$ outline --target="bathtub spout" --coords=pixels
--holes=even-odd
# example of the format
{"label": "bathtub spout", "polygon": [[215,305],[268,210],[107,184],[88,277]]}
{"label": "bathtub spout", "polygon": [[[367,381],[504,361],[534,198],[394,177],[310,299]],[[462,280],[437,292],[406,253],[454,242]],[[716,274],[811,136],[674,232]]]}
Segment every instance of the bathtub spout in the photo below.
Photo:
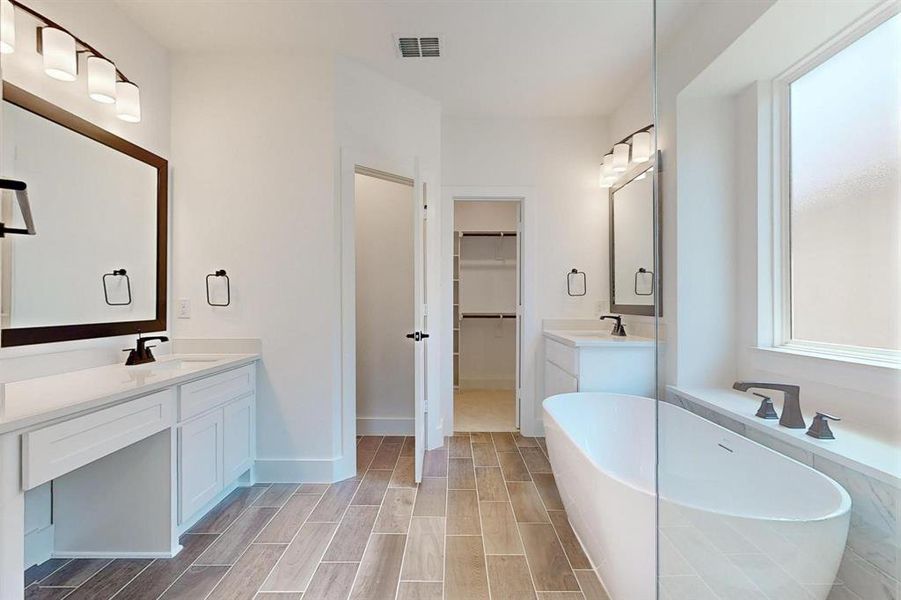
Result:
{"label": "bathtub spout", "polygon": [[804,429],[806,426],[800,407],[800,387],[796,385],[758,382],[734,382],[733,389],[744,392],[746,392],[750,389],[766,389],[780,391],[784,393],[784,400],[782,413],[779,422],[779,424],[785,427],[795,429]]}

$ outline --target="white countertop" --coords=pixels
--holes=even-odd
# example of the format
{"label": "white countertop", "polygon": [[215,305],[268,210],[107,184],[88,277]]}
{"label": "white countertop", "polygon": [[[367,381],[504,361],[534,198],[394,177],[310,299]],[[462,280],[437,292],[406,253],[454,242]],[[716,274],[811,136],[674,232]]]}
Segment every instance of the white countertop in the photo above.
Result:
{"label": "white countertop", "polygon": [[5,384],[5,397],[0,397],[0,434],[30,428],[40,424],[164,389],[189,381],[256,361],[260,358],[259,354],[180,354],[163,356],[155,362],[137,366],[109,365]]}
{"label": "white countertop", "polygon": [[571,347],[621,347],[625,346],[636,347],[651,347],[655,345],[655,339],[628,335],[624,337],[610,335],[609,331],[569,330],[544,330],[544,336]]}
{"label": "white countertop", "polygon": [[[780,426],[777,420],[764,420],[754,416],[759,404],[759,399],[737,391],[721,388],[690,388],[667,386],[671,391],[727,416],[750,427],[766,432],[774,438],[858,471],[901,489],[901,444],[869,436],[840,423],[831,424],[836,440],[819,440],[806,435],[806,429],[790,429]],[[813,413],[804,413],[805,422],[809,425],[813,417]]]}

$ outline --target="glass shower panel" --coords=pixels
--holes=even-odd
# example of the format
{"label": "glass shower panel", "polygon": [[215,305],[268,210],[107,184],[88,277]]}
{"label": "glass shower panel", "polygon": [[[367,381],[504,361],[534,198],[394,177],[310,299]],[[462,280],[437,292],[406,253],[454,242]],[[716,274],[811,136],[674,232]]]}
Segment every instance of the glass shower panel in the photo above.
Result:
{"label": "glass shower panel", "polygon": [[658,272],[662,273],[657,319],[656,498],[657,597],[669,600],[899,600],[901,593],[901,302],[898,285],[901,178],[901,20],[899,4],[850,0],[812,3],[794,1],[679,3],[657,0],[654,11],[656,176]]}

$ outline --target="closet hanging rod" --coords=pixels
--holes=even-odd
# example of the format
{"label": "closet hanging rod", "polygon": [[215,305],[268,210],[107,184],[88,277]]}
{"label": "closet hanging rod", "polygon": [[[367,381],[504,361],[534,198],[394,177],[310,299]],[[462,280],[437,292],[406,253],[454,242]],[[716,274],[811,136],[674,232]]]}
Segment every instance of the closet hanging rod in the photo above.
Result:
{"label": "closet hanging rod", "polygon": [[516,318],[517,315],[514,313],[462,313],[460,319],[505,319]]}
{"label": "closet hanging rod", "polygon": [[518,232],[514,231],[461,231],[457,233],[464,237],[516,237]]}

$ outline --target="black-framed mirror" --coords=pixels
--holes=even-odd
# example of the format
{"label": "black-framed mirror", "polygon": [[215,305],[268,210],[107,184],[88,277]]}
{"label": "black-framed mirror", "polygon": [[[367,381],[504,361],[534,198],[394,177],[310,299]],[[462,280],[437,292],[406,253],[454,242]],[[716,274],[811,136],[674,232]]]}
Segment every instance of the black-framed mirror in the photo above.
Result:
{"label": "black-framed mirror", "polygon": [[656,259],[654,242],[655,226],[659,227],[662,222],[660,210],[655,211],[654,189],[656,177],[652,164],[646,163],[626,173],[609,191],[609,247],[611,312],[622,314],[655,316],[655,307],[662,314],[662,303],[658,300],[661,277],[659,263]]}
{"label": "black-framed mirror", "polygon": [[[36,236],[9,236],[0,240],[0,345],[6,347],[132,334],[166,330],[167,316],[168,161],[7,82],[3,82],[2,122],[3,136],[0,146],[0,174],[27,182],[37,232]],[[17,216],[6,193],[0,203],[0,221],[15,222]],[[121,272],[129,274],[127,278],[109,274]]]}

